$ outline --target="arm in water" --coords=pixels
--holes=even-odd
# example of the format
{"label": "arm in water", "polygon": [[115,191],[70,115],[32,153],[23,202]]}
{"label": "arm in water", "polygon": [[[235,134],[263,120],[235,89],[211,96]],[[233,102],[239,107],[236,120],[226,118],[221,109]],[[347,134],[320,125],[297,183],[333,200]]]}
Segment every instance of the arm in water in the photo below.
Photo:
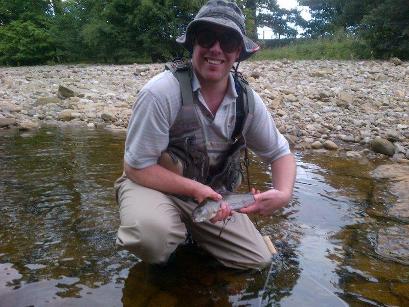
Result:
{"label": "arm in water", "polygon": [[196,181],[184,177],[174,173],[159,165],[152,165],[142,169],[137,169],[124,162],[124,168],[127,177],[136,183],[143,186],[163,192],[188,196],[193,198],[200,204],[204,199],[209,198],[214,200],[218,200],[222,198],[222,196],[209,187]]}
{"label": "arm in water", "polygon": [[271,166],[272,174],[272,183],[274,188],[261,193],[255,194],[255,203],[247,207],[240,210],[241,213],[257,213],[263,215],[270,215],[275,211],[287,205],[292,196],[296,173],[296,167],[295,160],[292,154],[288,154],[272,162]]}

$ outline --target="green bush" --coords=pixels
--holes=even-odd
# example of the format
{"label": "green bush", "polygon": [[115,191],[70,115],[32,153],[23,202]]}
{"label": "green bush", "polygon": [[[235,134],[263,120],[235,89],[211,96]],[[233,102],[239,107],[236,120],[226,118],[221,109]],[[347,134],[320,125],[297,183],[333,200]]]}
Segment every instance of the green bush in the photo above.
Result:
{"label": "green bush", "polygon": [[31,65],[40,64],[52,60],[55,54],[55,48],[50,35],[46,30],[35,24],[30,21],[22,21],[18,20],[12,22],[5,26],[0,27],[0,65]]}
{"label": "green bush", "polygon": [[360,34],[372,49],[375,57],[385,59],[396,56],[405,60],[409,60],[409,3],[405,0],[386,0],[374,9],[367,15],[363,19],[360,26]]}
{"label": "green bush", "polygon": [[331,59],[343,60],[360,59],[367,59],[371,57],[371,53],[369,49],[362,40],[342,34],[338,34],[330,37],[296,41],[292,42],[288,45],[283,47],[263,49],[252,58],[254,60],[268,60],[283,59],[283,58],[295,60],[308,60]]}

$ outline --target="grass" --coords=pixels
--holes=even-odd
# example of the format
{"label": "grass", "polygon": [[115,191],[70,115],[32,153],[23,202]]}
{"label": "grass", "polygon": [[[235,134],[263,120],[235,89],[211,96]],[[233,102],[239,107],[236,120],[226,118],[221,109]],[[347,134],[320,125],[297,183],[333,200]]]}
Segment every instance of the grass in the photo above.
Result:
{"label": "grass", "polygon": [[339,35],[334,37],[295,41],[286,46],[274,48],[263,48],[251,58],[254,60],[275,60],[279,59],[302,60],[314,60],[327,59],[342,60],[363,59],[367,59],[371,58],[371,52],[363,43],[355,38],[348,37],[345,35]]}

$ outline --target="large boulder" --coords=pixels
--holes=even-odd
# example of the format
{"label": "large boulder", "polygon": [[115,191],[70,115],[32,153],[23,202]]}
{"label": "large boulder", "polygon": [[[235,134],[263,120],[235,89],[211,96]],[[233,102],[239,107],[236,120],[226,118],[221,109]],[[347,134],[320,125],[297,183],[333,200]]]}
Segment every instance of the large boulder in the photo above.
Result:
{"label": "large boulder", "polygon": [[0,116],[0,128],[6,128],[12,126],[16,124],[16,119],[12,118],[1,118]]}
{"label": "large boulder", "polygon": [[378,137],[377,137],[370,142],[371,148],[374,152],[384,154],[389,156],[393,156],[395,152],[395,148],[392,142],[389,141],[389,140]]}
{"label": "large boulder", "polygon": [[71,89],[65,86],[61,85],[60,85],[58,89],[58,93],[57,94],[59,98],[64,99],[76,96],[76,93]]}

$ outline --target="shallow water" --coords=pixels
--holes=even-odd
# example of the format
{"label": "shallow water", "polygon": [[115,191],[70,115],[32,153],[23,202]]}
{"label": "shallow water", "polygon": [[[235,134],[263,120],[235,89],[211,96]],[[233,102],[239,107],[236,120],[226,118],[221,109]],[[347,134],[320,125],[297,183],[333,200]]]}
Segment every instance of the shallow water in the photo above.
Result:
{"label": "shallow water", "polygon": [[[391,305],[404,306],[409,304],[409,266],[379,258],[374,251],[374,240],[377,230],[396,222],[370,215],[373,182],[369,175],[372,165],[327,156],[297,154],[298,172],[294,198],[287,208],[268,218],[254,218],[261,232],[270,235],[279,252],[280,258],[269,269],[262,272],[239,272],[222,268],[215,261],[198,249],[190,246],[181,247],[167,267],[154,267],[146,265],[127,252],[117,250],[114,243],[119,220],[117,206],[114,199],[113,182],[121,174],[124,133],[72,128],[46,128],[36,132],[0,131],[0,306],[255,306],[275,305],[288,306],[378,306]],[[253,161],[251,171],[252,183],[262,190],[269,186],[269,175],[260,162]]]}

